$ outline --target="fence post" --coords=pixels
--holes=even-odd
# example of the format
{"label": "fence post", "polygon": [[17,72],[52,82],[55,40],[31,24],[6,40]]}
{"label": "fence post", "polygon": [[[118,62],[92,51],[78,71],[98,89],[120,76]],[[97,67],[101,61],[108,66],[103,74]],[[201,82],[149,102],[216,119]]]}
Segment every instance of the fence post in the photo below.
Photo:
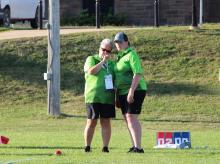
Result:
{"label": "fence post", "polygon": [[38,29],[43,29],[43,25],[42,21],[43,23],[42,18],[42,0],[39,0],[38,3],[39,3],[38,6]]}
{"label": "fence post", "polygon": [[155,0],[154,5],[154,25],[155,27],[159,27],[159,0]]}
{"label": "fence post", "polygon": [[203,0],[200,0],[200,22],[199,20],[200,27],[203,23]]}
{"label": "fence post", "polygon": [[98,28],[99,30],[100,26],[100,0],[96,0],[96,28]]}
{"label": "fence post", "polygon": [[196,6],[196,0],[192,0],[192,26],[193,28],[197,28],[198,26],[197,20],[197,16],[196,11],[197,13],[196,9],[197,11]]}

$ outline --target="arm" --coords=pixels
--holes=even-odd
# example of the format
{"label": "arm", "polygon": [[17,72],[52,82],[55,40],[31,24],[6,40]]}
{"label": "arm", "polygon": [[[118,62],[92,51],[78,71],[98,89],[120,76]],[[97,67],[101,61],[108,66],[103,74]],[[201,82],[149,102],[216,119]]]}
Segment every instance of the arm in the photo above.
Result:
{"label": "arm", "polygon": [[87,72],[90,74],[95,74],[99,72],[105,62],[103,60],[101,61],[97,64],[89,69],[88,70]]}
{"label": "arm", "polygon": [[141,74],[135,74],[133,77],[132,83],[129,90],[127,98],[128,103],[130,104],[134,102],[133,96],[134,98],[134,93],[138,85],[141,78]]}
{"label": "arm", "polygon": [[102,60],[103,61],[101,61],[97,64],[90,68],[89,68],[87,72],[90,74],[95,74],[99,72],[103,65],[103,63],[104,65],[109,58],[109,55],[105,55]]}
{"label": "arm", "polygon": [[141,65],[140,59],[139,58],[136,52],[133,52],[130,56],[130,63],[131,69],[133,73],[133,77],[132,82],[130,88],[128,92],[127,101],[129,104],[134,102],[134,93],[136,89],[138,86],[140,80],[142,76],[143,72]]}

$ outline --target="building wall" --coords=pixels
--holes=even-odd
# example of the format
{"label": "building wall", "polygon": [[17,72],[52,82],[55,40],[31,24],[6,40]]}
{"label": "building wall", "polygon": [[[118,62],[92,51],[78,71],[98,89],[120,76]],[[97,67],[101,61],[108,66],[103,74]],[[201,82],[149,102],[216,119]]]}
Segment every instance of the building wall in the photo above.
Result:
{"label": "building wall", "polygon": [[[82,6],[82,0],[60,0],[60,19],[69,18],[67,17],[72,17],[79,14],[83,7]],[[49,9],[49,0],[45,0],[45,4],[46,8],[45,13],[46,18],[48,19]]]}
{"label": "building wall", "polygon": [[207,22],[220,22],[220,0],[205,0],[204,6],[206,13],[204,19]]}
{"label": "building wall", "polygon": [[[114,9],[115,13],[124,13],[127,15],[129,24],[132,25],[154,25],[154,4],[155,0],[115,0],[114,5]],[[192,4],[192,0],[160,0],[160,9],[159,14],[160,24],[165,25],[186,25],[191,24]],[[61,0],[60,3],[61,19],[64,19],[66,17],[72,17],[79,14],[83,7],[83,0]],[[204,0],[204,22],[220,22],[220,0]],[[197,15],[199,19],[199,1],[201,0],[196,0],[197,4]]]}
{"label": "building wall", "polygon": [[192,0],[171,0],[163,0],[161,1],[160,2],[160,14],[159,12],[160,22],[162,24],[168,25],[172,24],[179,25],[190,24],[192,15]]}
{"label": "building wall", "polygon": [[[192,0],[159,0],[159,16],[160,24],[165,25],[186,25],[191,24],[192,14]],[[115,12],[118,13],[122,12],[127,14],[129,22],[132,24],[140,25],[144,24],[145,25],[153,25],[154,21],[154,4],[155,0],[115,0]],[[203,0],[204,2],[204,21],[207,22],[220,22],[220,0]],[[197,8],[197,15],[199,21],[199,8],[200,0],[196,0]]]}
{"label": "building wall", "polygon": [[82,6],[82,0],[60,0],[60,13],[61,19],[65,17],[71,17],[79,14],[83,7]]}
{"label": "building wall", "polygon": [[154,12],[153,8],[154,0],[115,0],[115,13],[123,13],[127,15],[128,20],[129,24],[140,25],[152,25],[154,21]]}

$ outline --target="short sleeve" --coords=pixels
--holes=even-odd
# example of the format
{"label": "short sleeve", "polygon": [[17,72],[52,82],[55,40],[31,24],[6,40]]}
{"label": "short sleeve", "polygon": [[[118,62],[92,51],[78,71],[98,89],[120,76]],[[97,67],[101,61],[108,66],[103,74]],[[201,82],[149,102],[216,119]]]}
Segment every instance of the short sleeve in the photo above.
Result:
{"label": "short sleeve", "polygon": [[84,65],[84,72],[87,72],[88,70],[89,69],[93,66],[95,65],[95,61],[93,57],[91,56],[89,56],[89,58],[88,56]]}
{"label": "short sleeve", "polygon": [[142,74],[143,72],[141,65],[140,59],[139,58],[137,54],[138,53],[132,52],[130,55],[130,61],[129,59],[130,63],[130,64],[133,74]]}

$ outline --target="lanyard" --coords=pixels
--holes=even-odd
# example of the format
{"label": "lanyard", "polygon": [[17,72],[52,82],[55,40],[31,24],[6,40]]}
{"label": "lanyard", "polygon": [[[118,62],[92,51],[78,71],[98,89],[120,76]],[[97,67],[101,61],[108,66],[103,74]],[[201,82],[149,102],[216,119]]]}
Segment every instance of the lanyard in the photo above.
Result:
{"label": "lanyard", "polygon": [[107,70],[107,74],[109,74],[108,62],[104,64],[103,63],[102,68],[103,68]]}

